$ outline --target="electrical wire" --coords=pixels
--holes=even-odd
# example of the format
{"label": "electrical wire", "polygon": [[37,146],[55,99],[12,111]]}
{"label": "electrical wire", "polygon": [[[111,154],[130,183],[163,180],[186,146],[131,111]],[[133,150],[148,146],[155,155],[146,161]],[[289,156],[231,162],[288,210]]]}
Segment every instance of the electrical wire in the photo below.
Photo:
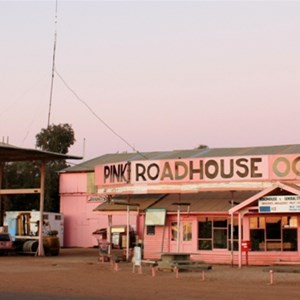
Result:
{"label": "electrical wire", "polygon": [[148,159],[145,155],[140,152],[133,146],[124,138],[113,129],[110,125],[97,115],[95,111],[81,98],[78,95],[66,82],[63,78],[58,72],[56,68],[55,67],[55,72],[67,89],[74,95],[76,99],[86,107],[96,118],[99,121],[110,131],[121,140],[135,152],[142,156],[143,158]]}

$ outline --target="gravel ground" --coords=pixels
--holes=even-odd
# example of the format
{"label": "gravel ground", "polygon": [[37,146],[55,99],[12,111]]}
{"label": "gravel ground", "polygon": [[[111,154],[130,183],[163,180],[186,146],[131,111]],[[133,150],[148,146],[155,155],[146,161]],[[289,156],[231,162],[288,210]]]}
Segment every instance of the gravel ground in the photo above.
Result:
{"label": "gravel ground", "polygon": [[142,274],[132,273],[132,265],[128,263],[120,263],[118,271],[114,270],[109,263],[98,262],[98,250],[93,248],[87,249],[75,248],[77,249],[63,249],[58,257],[6,256],[0,257],[0,299],[5,299],[5,295],[20,295],[20,299],[31,296],[35,299],[46,299],[50,297],[54,299],[105,299],[109,300],[120,299],[162,299],[166,300],[183,299],[239,299],[279,299],[286,297],[290,300],[300,300],[300,268],[282,266],[273,268],[273,280],[271,282],[270,267],[245,267],[241,268],[219,265],[213,265],[212,270],[205,271],[204,275],[200,272],[180,272],[178,279],[173,272],[157,271],[155,277],[152,277],[150,267],[144,266]]}

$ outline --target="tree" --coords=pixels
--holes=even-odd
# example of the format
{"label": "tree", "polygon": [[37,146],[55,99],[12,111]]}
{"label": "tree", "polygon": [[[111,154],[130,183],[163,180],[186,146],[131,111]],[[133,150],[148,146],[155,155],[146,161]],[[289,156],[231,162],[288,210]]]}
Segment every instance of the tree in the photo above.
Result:
{"label": "tree", "polygon": [[73,145],[75,141],[75,137],[74,132],[71,126],[67,124],[51,125],[46,129],[42,129],[40,133],[36,135],[36,146],[42,150],[65,154],[67,154],[69,149],[71,145]]}
{"label": "tree", "polygon": [[[4,169],[5,175],[3,184],[6,189],[33,188],[39,186],[40,180],[39,167],[37,162],[25,161],[15,162],[6,163]],[[2,204],[5,210],[39,210],[39,194],[17,194],[15,195],[3,195],[3,200]]]}

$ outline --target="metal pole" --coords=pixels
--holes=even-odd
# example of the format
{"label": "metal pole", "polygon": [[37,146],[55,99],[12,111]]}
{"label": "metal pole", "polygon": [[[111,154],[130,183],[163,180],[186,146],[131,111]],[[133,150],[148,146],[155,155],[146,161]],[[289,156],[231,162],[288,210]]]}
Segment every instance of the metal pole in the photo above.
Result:
{"label": "metal pole", "polygon": [[[234,242],[233,236],[234,232],[234,217],[232,212],[231,215],[231,219],[230,234],[230,238],[231,254],[231,264],[232,268],[234,264],[234,248],[233,250]],[[234,201],[233,199],[234,191],[231,191],[231,209],[234,205]]]}
{"label": "metal pole", "polygon": [[163,228],[162,240],[161,249],[161,253],[165,252],[164,251],[164,243],[165,237],[166,225],[164,225]]}
{"label": "metal pole", "polygon": [[[0,195],[0,225],[2,228],[4,221],[4,211],[2,195]],[[2,189],[3,175],[4,163],[1,162],[0,165],[0,190]]]}
{"label": "metal pole", "polygon": [[[233,235],[234,229],[233,231],[234,227],[233,224],[234,220],[233,213],[231,213],[231,237],[230,241],[231,249],[231,264],[232,268],[234,264],[234,259],[233,254],[234,256],[233,246],[234,242],[233,244]],[[232,202],[233,203],[233,199]],[[233,204],[231,205],[233,206]]]}
{"label": "metal pole", "polygon": [[126,235],[127,233],[126,238],[126,261],[129,261],[129,232],[130,228],[129,224],[130,220],[130,207],[131,206],[127,205],[127,231]]}
{"label": "metal pole", "polygon": [[57,33],[57,9],[58,5],[57,0],[56,0],[55,13],[55,26],[54,43],[53,52],[52,67],[51,80],[50,95],[49,106],[48,117],[47,126],[48,128],[50,124],[51,112],[52,101],[53,89],[54,78],[55,68],[55,55],[56,51]]}
{"label": "metal pole", "polygon": [[242,216],[240,212],[238,214],[238,219],[239,235],[238,239],[239,247],[239,268],[243,267],[242,266],[242,254],[241,250],[242,236]]}
{"label": "metal pole", "polygon": [[44,197],[45,183],[46,163],[43,161],[42,161],[40,169],[40,207],[39,220],[40,220],[39,224],[39,228],[38,247],[38,256],[44,256],[43,237],[43,222],[44,202]]}
{"label": "metal pole", "polygon": [[177,252],[180,252],[180,205],[178,205],[177,208]]}
{"label": "metal pole", "polygon": [[108,254],[111,254],[112,244],[111,232],[112,222],[112,215],[108,215],[108,227],[107,232],[108,248]]}

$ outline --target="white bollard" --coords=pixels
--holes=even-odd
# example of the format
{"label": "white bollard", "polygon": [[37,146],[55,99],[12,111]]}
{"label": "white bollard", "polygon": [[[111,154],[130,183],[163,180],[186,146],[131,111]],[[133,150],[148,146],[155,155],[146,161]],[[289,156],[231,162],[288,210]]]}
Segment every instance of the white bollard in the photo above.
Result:
{"label": "white bollard", "polygon": [[271,286],[274,282],[274,274],[273,270],[271,270],[269,271],[270,277],[270,283],[269,283]]}

